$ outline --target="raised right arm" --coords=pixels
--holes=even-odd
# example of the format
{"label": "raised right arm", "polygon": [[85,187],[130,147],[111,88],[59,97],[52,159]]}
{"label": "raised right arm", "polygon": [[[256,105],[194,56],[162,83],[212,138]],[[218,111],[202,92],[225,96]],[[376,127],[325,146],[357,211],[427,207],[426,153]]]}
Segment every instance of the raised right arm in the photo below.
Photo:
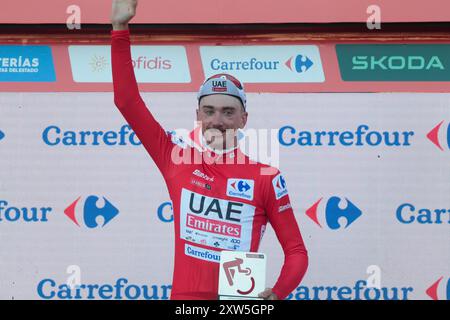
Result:
{"label": "raised right arm", "polygon": [[114,93],[114,100],[115,104],[135,133],[164,176],[169,170],[171,162],[171,153],[173,146],[171,139],[155,119],[146,106],[139,93],[138,87],[134,72],[131,54],[130,39],[130,33],[128,27],[128,23],[134,16],[136,12],[137,0],[113,0],[111,20],[113,26],[111,48],[112,70]]}

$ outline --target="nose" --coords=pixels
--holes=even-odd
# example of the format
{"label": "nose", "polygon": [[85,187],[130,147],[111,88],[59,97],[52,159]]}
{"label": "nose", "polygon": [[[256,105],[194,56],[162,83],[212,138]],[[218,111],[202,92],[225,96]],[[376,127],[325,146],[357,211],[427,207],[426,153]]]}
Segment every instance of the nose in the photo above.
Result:
{"label": "nose", "polygon": [[220,112],[216,112],[212,118],[210,120],[210,127],[216,128],[219,129],[223,129],[224,125],[224,120],[223,116]]}

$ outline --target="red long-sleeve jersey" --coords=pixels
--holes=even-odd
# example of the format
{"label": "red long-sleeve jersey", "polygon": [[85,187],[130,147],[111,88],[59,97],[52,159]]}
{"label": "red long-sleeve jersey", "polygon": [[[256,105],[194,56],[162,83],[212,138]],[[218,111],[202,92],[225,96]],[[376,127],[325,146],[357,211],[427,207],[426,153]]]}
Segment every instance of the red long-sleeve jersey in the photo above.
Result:
{"label": "red long-sleeve jersey", "polygon": [[[112,31],[112,67],[114,91],[114,101],[119,110],[136,134],[164,177],[173,206],[175,235],[175,256],[171,299],[217,299],[218,293],[219,258],[221,250],[250,251],[257,251],[267,223],[270,222],[283,249],[285,257],[282,269],[273,291],[280,299],[284,299],[300,282],[306,271],[308,263],[307,252],[292,209],[284,179],[278,170],[263,164],[253,162],[238,148],[218,154],[197,146],[194,139],[179,138],[174,132],[167,133],[154,118],[140,96],[134,73],[131,56],[129,30],[124,31]],[[239,163],[232,159],[241,159]]]}

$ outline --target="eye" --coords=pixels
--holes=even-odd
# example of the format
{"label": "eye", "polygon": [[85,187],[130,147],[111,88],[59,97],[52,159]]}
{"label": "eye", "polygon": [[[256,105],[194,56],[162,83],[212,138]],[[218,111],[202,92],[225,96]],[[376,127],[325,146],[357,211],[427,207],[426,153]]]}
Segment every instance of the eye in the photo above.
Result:
{"label": "eye", "polygon": [[226,116],[232,116],[234,113],[234,111],[232,110],[227,110],[224,112]]}
{"label": "eye", "polygon": [[208,116],[212,116],[214,113],[214,111],[209,109],[205,110],[204,109],[204,113]]}

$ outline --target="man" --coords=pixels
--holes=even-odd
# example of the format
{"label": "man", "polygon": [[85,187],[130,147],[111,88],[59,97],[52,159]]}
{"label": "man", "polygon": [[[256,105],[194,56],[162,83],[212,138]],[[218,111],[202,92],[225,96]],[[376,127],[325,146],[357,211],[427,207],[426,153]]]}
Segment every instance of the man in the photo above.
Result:
{"label": "man", "polygon": [[[115,104],[135,132],[163,175],[173,204],[175,235],[175,258],[171,299],[217,299],[219,266],[217,258],[221,250],[257,251],[267,223],[271,223],[286,256],[277,284],[259,294],[262,298],[272,300],[285,298],[299,283],[305,274],[308,263],[307,253],[291,207],[284,180],[279,171],[266,165],[252,162],[238,149],[237,132],[246,125],[248,115],[244,90],[241,83],[231,75],[221,74],[207,79],[200,89],[198,96],[197,120],[201,123],[200,138],[196,139],[195,130],[189,141],[165,132],[146,107],[139,94],[131,59],[128,23],[136,14],[137,0],[113,0],[112,20],[112,66]],[[236,159],[245,160],[237,163]]]}

